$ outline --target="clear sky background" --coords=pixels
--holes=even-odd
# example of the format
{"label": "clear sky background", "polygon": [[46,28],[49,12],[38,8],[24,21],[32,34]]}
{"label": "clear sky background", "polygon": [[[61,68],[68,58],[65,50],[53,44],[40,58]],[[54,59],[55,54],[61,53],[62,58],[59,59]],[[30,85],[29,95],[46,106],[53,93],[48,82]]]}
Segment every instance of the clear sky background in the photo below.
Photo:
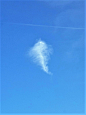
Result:
{"label": "clear sky background", "polygon": [[[79,1],[61,1],[63,0],[57,1],[43,1],[40,0],[36,1],[2,1],[1,6],[1,22],[2,20],[1,28],[2,26],[1,34],[1,43],[2,41],[1,50],[1,59],[2,64],[1,69],[2,74],[1,83],[1,112],[4,113],[32,113],[49,113],[53,114],[53,113],[57,114],[64,113],[74,113],[76,114],[85,112],[85,64],[84,66],[85,60],[85,30],[82,28],[85,28],[85,4],[83,0]],[[50,70],[53,74],[52,76],[44,72],[40,67],[33,63],[31,59],[27,55],[28,50],[40,39],[44,41],[48,44],[52,46],[53,50],[53,54],[52,54],[48,65]],[[65,28],[55,28],[58,27],[67,27]],[[27,25],[28,24],[33,24],[33,26]],[[40,25],[47,25],[43,26]]]}

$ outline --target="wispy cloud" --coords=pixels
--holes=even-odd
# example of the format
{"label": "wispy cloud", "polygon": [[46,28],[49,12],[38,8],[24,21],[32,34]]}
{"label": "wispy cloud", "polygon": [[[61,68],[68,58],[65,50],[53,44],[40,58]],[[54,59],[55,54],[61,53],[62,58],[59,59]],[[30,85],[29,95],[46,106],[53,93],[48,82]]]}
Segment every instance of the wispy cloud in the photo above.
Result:
{"label": "wispy cloud", "polygon": [[29,51],[29,56],[32,57],[33,61],[37,64],[41,66],[41,67],[46,73],[51,74],[51,72],[49,72],[47,64],[48,64],[48,62],[50,55],[52,52],[52,48],[43,41],[40,39]]}

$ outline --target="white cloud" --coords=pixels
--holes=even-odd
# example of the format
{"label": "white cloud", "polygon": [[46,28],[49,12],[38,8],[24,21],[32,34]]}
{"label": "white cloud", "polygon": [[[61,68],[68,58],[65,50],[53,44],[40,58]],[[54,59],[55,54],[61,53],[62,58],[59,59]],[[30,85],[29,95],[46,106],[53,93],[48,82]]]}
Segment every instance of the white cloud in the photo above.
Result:
{"label": "white cloud", "polygon": [[48,64],[49,57],[52,52],[52,51],[51,47],[47,45],[44,41],[40,40],[29,50],[29,56],[32,57],[33,61],[37,64],[41,66],[41,67],[46,73],[51,74],[51,72],[49,72],[47,64]]}

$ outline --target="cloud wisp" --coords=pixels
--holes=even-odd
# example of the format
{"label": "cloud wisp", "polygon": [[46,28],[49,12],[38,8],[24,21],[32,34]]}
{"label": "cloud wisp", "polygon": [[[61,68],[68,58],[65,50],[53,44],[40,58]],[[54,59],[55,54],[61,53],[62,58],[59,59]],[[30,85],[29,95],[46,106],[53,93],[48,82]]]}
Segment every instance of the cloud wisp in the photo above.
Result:
{"label": "cloud wisp", "polygon": [[41,66],[41,67],[46,73],[51,74],[53,73],[49,72],[47,64],[48,64],[48,61],[50,57],[50,55],[52,52],[52,48],[45,43],[44,41],[40,40],[29,50],[29,56],[32,57],[33,61],[38,65]]}

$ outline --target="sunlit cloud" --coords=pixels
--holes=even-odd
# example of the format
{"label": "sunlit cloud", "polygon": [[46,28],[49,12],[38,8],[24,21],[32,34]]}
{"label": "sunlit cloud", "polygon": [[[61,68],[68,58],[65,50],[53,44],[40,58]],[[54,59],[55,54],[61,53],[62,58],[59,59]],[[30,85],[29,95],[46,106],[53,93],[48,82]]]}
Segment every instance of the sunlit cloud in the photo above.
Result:
{"label": "sunlit cloud", "polygon": [[48,67],[48,62],[50,58],[50,54],[52,53],[52,48],[43,41],[40,39],[29,51],[29,55],[37,65],[41,66],[42,70],[44,70],[46,73],[51,74],[51,72],[49,72]]}

